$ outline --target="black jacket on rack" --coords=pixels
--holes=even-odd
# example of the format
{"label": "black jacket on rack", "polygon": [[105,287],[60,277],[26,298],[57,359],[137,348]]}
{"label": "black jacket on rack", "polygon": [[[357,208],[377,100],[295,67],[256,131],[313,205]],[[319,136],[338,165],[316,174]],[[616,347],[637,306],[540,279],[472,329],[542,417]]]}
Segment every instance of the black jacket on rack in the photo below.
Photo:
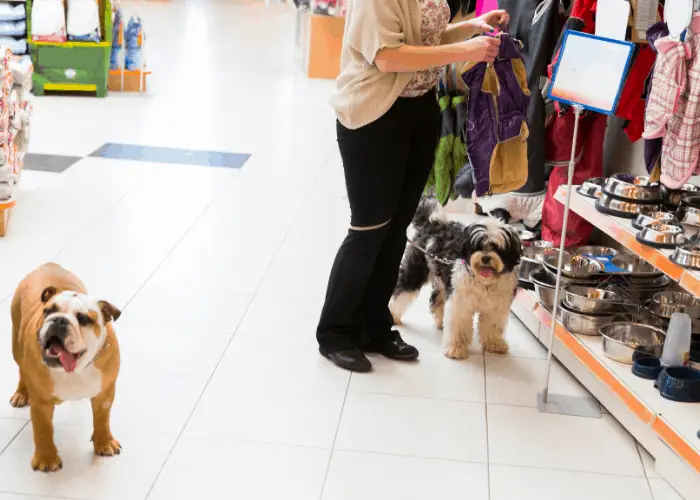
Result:
{"label": "black jacket on rack", "polygon": [[547,67],[553,55],[562,27],[562,19],[561,12],[567,9],[570,2],[564,2],[560,0],[498,0],[499,8],[507,10],[511,17],[509,34],[523,42],[522,54],[527,73],[528,85],[531,93],[527,119],[529,128],[528,149],[528,181],[518,192],[525,194],[538,194],[545,191],[545,107],[540,88],[540,78],[546,75]]}

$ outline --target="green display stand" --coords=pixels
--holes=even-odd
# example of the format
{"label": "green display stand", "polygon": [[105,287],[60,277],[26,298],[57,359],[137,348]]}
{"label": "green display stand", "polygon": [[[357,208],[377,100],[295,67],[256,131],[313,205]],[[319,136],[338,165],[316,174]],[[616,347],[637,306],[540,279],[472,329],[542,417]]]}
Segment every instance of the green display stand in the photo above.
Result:
{"label": "green display stand", "polygon": [[33,81],[33,90],[35,95],[43,95],[48,91],[81,92],[93,93],[99,97],[106,97],[108,92],[108,76],[110,56],[112,41],[112,28],[111,5],[109,0],[99,0],[102,41],[98,42],[36,42],[31,40],[31,0],[27,1],[28,20],[28,41],[32,62],[34,66]]}

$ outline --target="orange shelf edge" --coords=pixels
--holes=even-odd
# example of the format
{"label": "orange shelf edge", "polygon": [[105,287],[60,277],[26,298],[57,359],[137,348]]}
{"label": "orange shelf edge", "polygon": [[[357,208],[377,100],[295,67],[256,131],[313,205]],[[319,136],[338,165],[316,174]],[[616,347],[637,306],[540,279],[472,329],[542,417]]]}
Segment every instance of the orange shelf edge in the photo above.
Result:
{"label": "orange shelf edge", "polygon": [[[575,356],[594,376],[610,389],[641,422],[651,427],[654,432],[695,470],[700,473],[700,454],[679,435],[662,417],[657,415],[640,400],[604,365],[589,350],[576,336],[570,333],[561,324],[557,324],[555,334],[565,348]],[[532,307],[527,307],[533,311],[534,315],[544,326],[551,328],[552,317],[550,312],[537,303]],[[532,303],[534,299],[529,293],[520,289],[515,297],[520,304],[527,306]]]}

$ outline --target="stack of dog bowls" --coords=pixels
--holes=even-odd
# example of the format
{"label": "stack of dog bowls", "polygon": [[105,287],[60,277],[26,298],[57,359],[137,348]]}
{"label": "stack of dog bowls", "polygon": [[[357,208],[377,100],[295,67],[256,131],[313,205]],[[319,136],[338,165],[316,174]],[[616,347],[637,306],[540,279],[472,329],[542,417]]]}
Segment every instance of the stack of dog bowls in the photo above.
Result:
{"label": "stack of dog bowls", "polygon": [[681,291],[664,291],[654,294],[646,307],[659,322],[663,326],[667,326],[670,319],[674,313],[684,313],[688,315],[693,322],[694,326],[700,327],[700,300],[691,294]]}
{"label": "stack of dog bowls", "polygon": [[640,214],[648,214],[661,211],[664,197],[659,183],[650,183],[649,177],[629,174],[615,174],[606,180],[603,186],[601,195],[596,202],[596,209],[600,212],[605,214],[623,218],[634,219]]}
{"label": "stack of dog bowls", "polygon": [[686,197],[696,195],[700,195],[700,187],[693,184],[686,184],[680,189],[671,189],[665,186],[662,186],[662,192],[664,196],[664,204],[668,210],[675,211],[680,205],[682,200]]}
{"label": "stack of dog bowls", "polygon": [[606,179],[602,177],[598,177],[594,178],[591,178],[585,181],[581,184],[577,190],[577,192],[583,196],[596,199],[600,198],[603,192],[603,186],[605,183]]}
{"label": "stack of dog bowls", "polygon": [[569,333],[592,336],[597,335],[600,327],[612,321],[617,312],[621,299],[615,291],[586,286],[566,286],[563,291],[563,300],[561,304],[561,319],[563,325]]}
{"label": "stack of dog bowls", "polygon": [[546,241],[533,241],[531,245],[523,247],[523,253],[521,257],[521,262],[518,271],[518,275],[519,287],[527,289],[534,290],[534,284],[530,277],[531,273],[542,268],[542,261],[546,255],[550,255],[557,252],[553,247],[553,243]]}
{"label": "stack of dog bowls", "polygon": [[665,331],[660,328],[638,322],[623,321],[609,323],[600,327],[599,332],[603,339],[603,353],[608,358],[625,364],[632,365],[636,359],[647,357],[655,357],[660,358],[665,338]]}

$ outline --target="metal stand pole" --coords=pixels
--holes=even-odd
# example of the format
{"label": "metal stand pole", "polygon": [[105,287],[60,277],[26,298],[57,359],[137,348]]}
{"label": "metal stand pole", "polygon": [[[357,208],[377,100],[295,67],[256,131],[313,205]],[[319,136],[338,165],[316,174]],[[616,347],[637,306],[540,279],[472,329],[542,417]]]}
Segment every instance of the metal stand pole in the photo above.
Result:
{"label": "metal stand pole", "polygon": [[559,311],[562,265],[564,256],[572,187],[576,161],[576,150],[580,118],[583,108],[577,104],[573,106],[575,118],[570,160],[568,170],[567,191],[566,195],[560,244],[557,274],[555,287],[554,302],[551,320],[546,373],[543,389],[538,396],[538,409],[543,412],[554,413],[600,418],[601,414],[600,407],[595,400],[588,398],[584,400],[558,395],[555,402],[549,395],[549,386],[551,370],[553,359],[553,349],[556,333],[557,320]]}

